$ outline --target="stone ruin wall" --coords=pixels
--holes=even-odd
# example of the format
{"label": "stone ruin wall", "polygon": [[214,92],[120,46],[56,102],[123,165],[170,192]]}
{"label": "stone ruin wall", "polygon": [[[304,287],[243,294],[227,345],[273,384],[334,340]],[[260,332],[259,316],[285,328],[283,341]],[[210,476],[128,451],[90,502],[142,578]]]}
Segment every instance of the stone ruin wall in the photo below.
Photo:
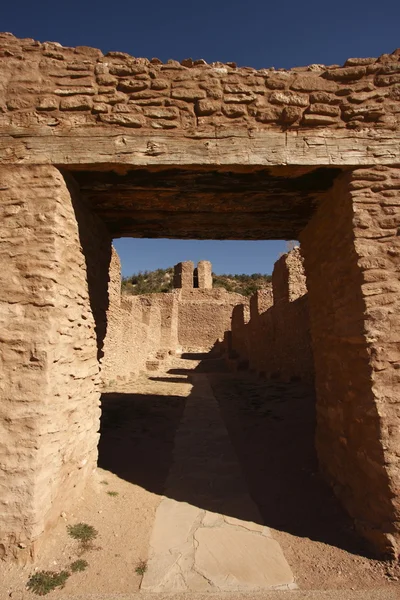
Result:
{"label": "stone ruin wall", "polygon": [[179,293],[178,314],[178,339],[180,348],[187,352],[206,352],[212,349],[218,341],[223,341],[225,332],[231,329],[231,317],[233,308],[244,300],[242,295],[230,292],[222,288],[212,288],[212,270],[210,261],[200,261],[196,269],[191,261],[187,261],[176,266],[176,272],[175,281],[178,286],[181,280]]}
{"label": "stone ruin wall", "polygon": [[[380,553],[394,555],[398,550],[400,525],[399,520],[399,479],[398,462],[400,451],[399,403],[396,394],[398,365],[400,361],[400,345],[398,332],[399,286],[397,264],[400,253],[400,215],[397,197],[400,186],[400,168],[378,166],[368,169],[357,169],[343,174],[322,203],[300,238],[307,277],[307,295],[299,250],[280,258],[274,269],[272,289],[261,290],[250,299],[250,306],[245,302],[232,307],[232,331],[225,336],[230,350],[240,357],[234,361],[248,361],[250,368],[268,377],[297,378],[311,382],[315,373],[315,384],[318,398],[316,445],[322,472],[354,520],[356,527]],[[181,290],[184,305],[193,307],[191,296],[204,290]]]}
{"label": "stone ruin wall", "polygon": [[[52,164],[207,165],[348,165],[299,237],[305,261],[317,397],[317,449],[323,473],[361,531],[381,553],[398,554],[400,542],[399,405],[397,394],[399,357],[399,201],[400,50],[376,59],[349,59],[343,67],[314,65],[290,70],[252,69],[200,61],[160,63],[84,47],[73,48],[0,34],[0,139],[1,245],[2,265],[0,298],[2,387],[0,452],[1,466],[0,554],[7,557],[34,552],[41,534],[81,489],[95,463],[98,434],[99,365],[105,328],[106,278],[110,256],[110,240],[104,225],[80,202],[77,191]],[[270,300],[267,293],[257,295],[258,312]],[[250,317],[243,308],[243,322]]]}
{"label": "stone ruin wall", "polygon": [[[104,349],[105,354],[102,367],[103,384],[136,376],[140,372],[160,367],[167,368],[170,357],[184,352],[208,352],[224,340],[230,360],[235,355],[234,363],[247,363],[249,367],[263,376],[287,380],[296,379],[312,382],[314,375],[310,336],[306,285],[303,264],[299,248],[280,258],[274,266],[272,287],[260,290],[249,300],[240,294],[232,293],[220,288],[192,287],[197,281],[197,273],[192,262],[183,262],[175,266],[174,285],[179,286],[170,293],[159,293],[137,296],[121,295],[121,278],[119,257],[113,248],[110,270],[108,323]],[[203,277],[199,286],[212,285],[211,263],[202,260]]]}
{"label": "stone ruin wall", "polygon": [[142,371],[146,371],[147,367],[155,368],[158,360],[163,360],[178,350],[177,333],[177,298],[176,293],[167,294],[129,295],[121,294],[121,268],[118,254],[113,247],[109,276],[109,294],[110,302],[107,314],[107,332],[104,345],[104,358],[102,364],[102,375],[103,387],[106,388],[118,381],[134,378]]}
{"label": "stone ruin wall", "polygon": [[300,250],[297,248],[283,256],[275,263],[271,286],[258,291],[250,298],[250,303],[237,306],[233,309],[231,332],[226,341],[228,348],[228,360],[233,368],[248,368],[267,378],[286,380],[300,380],[312,383],[314,379],[314,366],[310,333],[307,293],[303,263]]}
{"label": "stone ruin wall", "polygon": [[81,494],[88,476],[96,466],[99,416],[99,366],[105,322],[101,315],[107,305],[107,280],[111,242],[102,223],[81,204],[77,192],[55,167],[49,166],[13,167],[0,166],[0,188],[3,194],[0,209],[0,332],[0,466],[0,558],[12,557],[24,560],[34,556],[43,532],[55,522],[62,511]]}
{"label": "stone ruin wall", "polygon": [[[233,307],[244,300],[242,295],[229,293],[223,289],[212,289],[211,263],[201,260],[196,271],[192,262],[188,261],[175,266],[174,283],[177,287],[171,293],[156,293],[144,295],[121,295],[121,269],[118,255],[113,247],[109,275],[109,307],[107,313],[107,333],[104,344],[104,357],[102,361],[102,379],[104,389],[118,380],[133,378],[143,371],[157,370],[162,367],[167,368],[171,357],[184,352],[206,352],[212,349],[218,341],[222,341],[225,333],[229,329]],[[198,284],[200,288],[193,288],[194,282]]]}
{"label": "stone ruin wall", "polygon": [[398,465],[400,454],[400,407],[398,394],[400,355],[399,311],[400,305],[398,268],[400,252],[400,167],[376,166],[372,168],[362,168],[343,174],[300,236],[307,278],[311,331],[315,364],[317,401],[317,428],[316,445],[322,472],[354,520],[357,528],[380,552],[396,555],[400,548],[400,473]]}
{"label": "stone ruin wall", "polygon": [[281,258],[274,267],[272,288],[260,291],[250,299],[250,308],[237,306],[233,314],[231,335],[227,339],[236,366],[243,360],[253,369],[269,377],[296,378],[312,381],[315,375],[317,398],[316,448],[322,473],[353,519],[357,529],[380,553],[394,556],[399,551],[400,525],[400,476],[398,465],[400,454],[400,413],[396,387],[399,383],[400,343],[398,319],[400,290],[398,274],[400,211],[398,197],[400,186],[400,167],[377,166],[369,169],[359,169],[343,174],[300,236],[308,289],[307,295],[298,249]]}
{"label": "stone ruin wall", "polygon": [[87,47],[68,48],[52,42],[41,43],[31,39],[18,39],[4,32],[0,37],[0,126],[21,128],[42,127],[53,130],[77,128],[88,125],[171,131],[178,128],[186,130],[241,127],[245,129],[282,128],[307,128],[356,129],[371,125],[375,128],[398,129],[400,124],[400,50],[374,58],[348,59],[344,66],[314,65],[287,70],[239,68],[233,63],[207,63],[202,60],[168,61],[165,65],[158,59],[134,58],[122,52],[110,52],[104,56],[100,50]]}
{"label": "stone ruin wall", "polygon": [[179,344],[185,352],[208,352],[219,342],[223,341],[225,332],[231,329],[231,319],[233,308],[244,301],[244,296],[219,288],[210,290],[195,290],[182,292],[179,299],[179,319],[178,334]]}

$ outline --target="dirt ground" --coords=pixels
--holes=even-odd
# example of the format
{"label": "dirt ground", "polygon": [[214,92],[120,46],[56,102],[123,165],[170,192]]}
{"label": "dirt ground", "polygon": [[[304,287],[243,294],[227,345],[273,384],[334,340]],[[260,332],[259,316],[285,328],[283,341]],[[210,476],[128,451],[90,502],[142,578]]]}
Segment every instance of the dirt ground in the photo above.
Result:
{"label": "dirt ground", "polygon": [[202,362],[181,359],[166,373],[157,373],[114,388],[103,395],[99,466],[80,501],[71,510],[61,514],[58,526],[50,534],[35,565],[0,565],[0,599],[26,600],[36,597],[26,589],[26,582],[35,570],[61,570],[80,557],[79,544],[68,536],[67,525],[85,522],[95,527],[98,532],[93,548],[81,556],[90,563],[87,571],[72,574],[64,588],[51,593],[48,598],[135,593],[140,589],[141,575],[135,572],[141,560],[146,561],[155,512],[160,501],[171,464],[175,432],[179,424],[187,397],[191,391],[190,376],[193,368],[204,372],[211,371],[208,376],[253,499],[257,505],[264,521],[280,544],[301,590],[376,590],[398,591],[400,598],[399,568],[372,558],[328,488],[319,476],[313,443],[314,419],[314,401],[312,389],[298,383],[287,384],[263,381],[248,373],[232,374],[222,372],[216,361]]}
{"label": "dirt ground", "polygon": [[[171,384],[157,383],[143,376],[132,384],[118,384],[102,396],[101,438],[99,446],[99,465],[80,500],[73,509],[62,513],[58,524],[48,537],[36,564],[23,566],[0,564],[0,600],[8,598],[20,600],[38,597],[26,590],[26,584],[31,574],[39,570],[49,570],[60,571],[67,568],[75,559],[84,558],[89,564],[88,570],[80,573],[74,573],[68,580],[64,589],[59,588],[46,597],[66,598],[83,593],[90,594],[130,593],[138,591],[142,577],[135,570],[141,561],[147,559],[148,545],[155,514],[170,466],[174,434],[184,407],[185,398],[190,392],[190,384],[185,381],[173,386],[173,397],[171,393]],[[91,525],[99,532],[92,549],[80,556],[79,544],[68,536],[67,526],[81,522]]]}
{"label": "dirt ground", "polygon": [[262,381],[249,373],[232,374],[209,374],[214,392],[219,402],[229,434],[246,477],[251,496],[258,506],[265,523],[272,529],[275,538],[279,542],[294,573],[300,589],[368,589],[380,586],[385,583],[389,586],[399,586],[400,572],[399,566],[376,560],[356,533],[351,521],[344,512],[331,491],[319,475],[314,445],[315,401],[313,388],[300,383],[285,383]]}

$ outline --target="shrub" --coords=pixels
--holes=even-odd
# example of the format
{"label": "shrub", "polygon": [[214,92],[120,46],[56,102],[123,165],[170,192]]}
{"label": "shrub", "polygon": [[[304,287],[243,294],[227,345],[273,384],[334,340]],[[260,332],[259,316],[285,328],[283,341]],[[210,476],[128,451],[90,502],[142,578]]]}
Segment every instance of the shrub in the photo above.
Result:
{"label": "shrub", "polygon": [[68,571],[55,572],[53,571],[39,571],[32,575],[27,583],[27,588],[34,593],[38,595],[44,596],[58,587],[63,588],[70,575]]}
{"label": "shrub", "polygon": [[143,560],[140,560],[135,570],[135,572],[139,575],[143,576],[147,570],[147,562]]}
{"label": "shrub", "polygon": [[86,570],[89,565],[87,561],[83,559],[79,559],[71,563],[70,567],[72,572],[81,572],[85,570]]}
{"label": "shrub", "polygon": [[96,529],[92,526],[85,523],[77,523],[79,524],[67,526],[68,534],[73,538],[79,541],[82,549],[85,550],[89,549],[92,545],[94,539],[97,537],[98,533]]}

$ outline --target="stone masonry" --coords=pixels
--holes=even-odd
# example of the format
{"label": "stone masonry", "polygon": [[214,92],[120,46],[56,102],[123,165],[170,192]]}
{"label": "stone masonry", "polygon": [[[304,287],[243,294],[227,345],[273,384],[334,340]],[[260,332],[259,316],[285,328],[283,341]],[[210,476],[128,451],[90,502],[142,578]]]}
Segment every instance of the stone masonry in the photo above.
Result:
{"label": "stone masonry", "polygon": [[275,264],[270,287],[257,291],[250,299],[250,304],[238,305],[233,311],[228,357],[231,364],[236,368],[249,368],[265,377],[287,381],[300,380],[313,383],[314,379],[314,365],[310,332],[308,301],[303,262],[299,249],[297,248],[282,256]]}
{"label": "stone masonry", "polygon": [[192,289],[194,286],[194,265],[192,261],[187,261],[176,264],[174,268],[174,288],[179,289]]}
{"label": "stone masonry", "polygon": [[100,50],[86,47],[68,48],[49,42],[42,44],[31,39],[20,40],[9,34],[1,34],[2,84],[0,98],[2,110],[1,125],[8,126],[80,127],[86,125],[172,131],[179,128],[187,130],[200,127],[210,131],[217,127],[243,126],[261,129],[270,127],[356,129],[369,123],[378,128],[397,129],[399,125],[398,105],[400,76],[399,51],[377,58],[349,59],[344,66],[313,65],[286,70],[239,68],[233,63],[207,63],[202,60],[168,61],[165,65],[158,59],[134,58],[122,52],[110,52],[104,57]]}
{"label": "stone masonry", "polygon": [[[45,531],[80,490],[95,465],[99,420],[100,368],[108,368],[103,346],[108,317],[118,331],[126,318],[131,332],[140,321],[142,340],[159,320],[158,337],[149,339],[149,347],[185,345],[192,327],[203,323],[211,305],[225,306],[221,291],[211,289],[200,264],[197,268],[197,288],[176,290],[180,297],[179,312],[170,299],[155,309],[148,297],[126,305],[113,322],[109,315],[107,289],[112,237],[130,236],[205,239],[300,239],[304,261],[317,398],[316,444],[322,472],[362,533],[380,554],[399,555],[400,536],[398,324],[399,282],[400,49],[376,58],[351,58],[343,65],[313,65],[287,70],[239,68],[234,64],[150,60],[86,47],[71,48],[0,33],[0,250],[2,263],[0,301],[1,336],[0,341],[0,553],[6,557],[33,555]],[[244,328],[253,320],[256,306],[261,323],[271,311],[305,306],[304,279],[293,297],[284,274],[276,278],[273,299],[269,290],[253,299],[249,309],[236,309]],[[196,341],[204,347],[214,329]],[[224,315],[217,326],[226,328]],[[282,270],[292,272],[288,261]]]}
{"label": "stone masonry", "polygon": [[171,293],[156,293],[144,295],[121,295],[121,277],[119,257],[113,247],[110,269],[109,296],[110,301],[107,313],[107,333],[104,343],[104,358],[102,362],[102,375],[103,385],[110,381],[133,378],[142,371],[157,370],[162,364],[166,367],[171,356],[175,356],[187,351],[207,352],[222,340],[226,331],[230,329],[232,311],[234,307],[245,300],[243,296],[233,293],[229,293],[224,289],[212,289],[211,262],[202,260],[198,266],[202,277],[199,288],[194,288],[194,264],[189,261],[178,263],[174,268],[174,283],[176,287]]}
{"label": "stone masonry", "polygon": [[184,351],[194,351],[200,352],[209,351],[218,341],[222,341],[225,331],[230,330],[231,315],[234,307],[244,301],[242,295],[233,293],[228,293],[224,288],[212,289],[212,264],[208,261],[200,261],[195,270],[193,263],[189,261],[176,265],[174,282],[179,282],[180,273],[185,273],[185,280],[178,285],[179,292],[177,296],[178,306],[178,339],[179,347]]}
{"label": "stone masonry", "polygon": [[399,235],[400,215],[398,196],[400,188],[400,167],[376,167],[372,169],[358,169],[343,175],[302,234],[301,242],[305,259],[318,401],[316,443],[321,467],[336,493],[355,520],[357,527],[375,546],[387,552],[396,548],[399,532],[400,472],[399,468],[400,416],[397,392],[397,374],[399,363],[398,305],[399,301],[398,260],[400,249]]}
{"label": "stone masonry", "polygon": [[0,166],[1,213],[0,358],[1,377],[0,382],[0,556],[23,559],[35,553],[42,534],[59,516],[60,512],[80,494],[86,478],[96,466],[99,410],[99,370],[98,353],[101,346],[102,324],[100,318],[96,323],[96,308],[90,306],[90,298],[96,298],[101,310],[101,298],[106,298],[110,243],[106,230],[78,201],[57,169],[47,166],[28,167]]}
{"label": "stone masonry", "polygon": [[[109,305],[107,313],[107,333],[104,344],[105,355],[102,364],[102,378],[104,386],[115,381],[129,379],[146,369],[146,361],[155,360],[158,353],[174,350],[177,345],[176,341],[171,340],[175,332],[176,339],[176,322],[177,314],[173,319],[174,309],[173,298],[168,294],[155,294],[147,296],[133,296],[121,295],[121,276],[120,261],[117,253],[113,247],[110,270],[109,293]],[[168,337],[164,334],[168,330]]]}
{"label": "stone masonry", "polygon": [[212,264],[208,261],[200,261],[197,266],[198,286],[199,289],[210,289],[213,287],[212,274]]}

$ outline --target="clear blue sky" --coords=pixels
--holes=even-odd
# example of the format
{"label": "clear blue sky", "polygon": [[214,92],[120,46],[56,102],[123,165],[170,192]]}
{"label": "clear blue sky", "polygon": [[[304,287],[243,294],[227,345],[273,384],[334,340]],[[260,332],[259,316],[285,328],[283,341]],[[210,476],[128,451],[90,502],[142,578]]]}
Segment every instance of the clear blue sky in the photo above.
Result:
{"label": "clear blue sky", "polygon": [[[31,37],[41,41],[57,41],[67,46],[86,45],[100,48],[103,52],[118,50],[130,53],[134,56],[157,57],[164,61],[170,59],[203,58],[207,61],[234,61],[241,66],[286,68],[314,63],[341,64],[349,57],[377,56],[400,47],[400,0],[337,0],[332,2],[288,0],[283,1],[204,0],[197,2],[178,0],[120,0],[116,3],[102,0],[72,0],[61,2],[46,0],[20,0],[12,2],[3,2],[0,14],[0,31],[8,31],[20,37]],[[212,260],[215,272],[270,272],[274,261],[286,247],[285,242],[235,242],[155,240],[125,240],[116,240],[115,245],[121,256],[124,275],[135,271],[169,266],[181,260]]]}

